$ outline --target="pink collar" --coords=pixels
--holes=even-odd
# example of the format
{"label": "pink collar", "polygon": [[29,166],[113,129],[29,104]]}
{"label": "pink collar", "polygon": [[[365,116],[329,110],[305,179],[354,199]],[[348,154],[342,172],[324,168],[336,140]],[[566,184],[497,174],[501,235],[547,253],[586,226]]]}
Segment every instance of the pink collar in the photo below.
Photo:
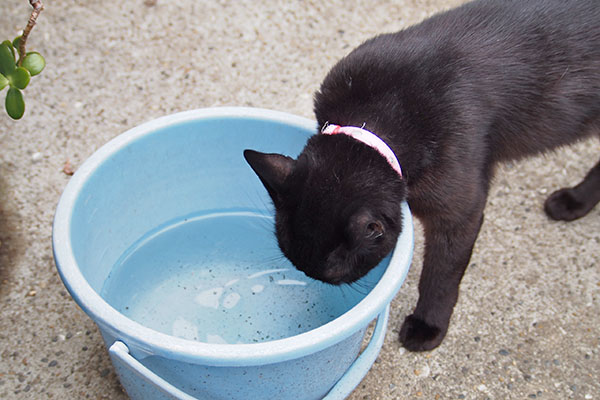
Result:
{"label": "pink collar", "polygon": [[378,151],[387,161],[390,165],[400,176],[402,179],[402,172],[398,160],[393,151],[383,140],[373,133],[360,127],[348,126],[342,126],[330,124],[326,124],[321,131],[322,134],[331,135],[340,134],[344,134],[364,143]]}

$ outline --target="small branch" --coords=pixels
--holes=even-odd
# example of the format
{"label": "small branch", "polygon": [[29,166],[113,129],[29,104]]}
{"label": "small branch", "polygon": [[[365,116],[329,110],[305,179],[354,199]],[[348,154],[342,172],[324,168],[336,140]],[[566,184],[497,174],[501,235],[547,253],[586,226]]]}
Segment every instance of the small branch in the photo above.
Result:
{"label": "small branch", "polygon": [[31,31],[35,25],[38,17],[41,12],[44,8],[44,6],[41,0],[29,0],[30,4],[33,8],[32,12],[27,25],[22,34],[18,50],[19,54],[19,58],[18,65],[20,66],[26,53],[25,45],[28,37]]}

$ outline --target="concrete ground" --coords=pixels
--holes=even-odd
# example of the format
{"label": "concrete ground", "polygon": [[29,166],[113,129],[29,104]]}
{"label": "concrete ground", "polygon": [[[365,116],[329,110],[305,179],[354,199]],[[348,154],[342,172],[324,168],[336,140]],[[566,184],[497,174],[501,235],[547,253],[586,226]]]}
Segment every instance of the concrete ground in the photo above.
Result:
{"label": "concrete ground", "polygon": [[[95,325],[71,300],[57,274],[51,254],[51,225],[56,203],[69,177],[62,169],[67,160],[75,169],[94,151],[111,138],[140,123],[167,114],[200,107],[242,105],[275,109],[312,117],[312,94],[330,67],[349,50],[376,33],[399,30],[435,12],[459,4],[460,0],[275,1],[173,0],[97,1],[48,0],[28,47],[46,56],[47,69],[25,90],[27,109],[23,120],[13,122],[0,109],[0,399],[125,399]],[[551,155],[501,167],[490,196],[486,219],[466,276],[448,335],[441,347],[429,353],[414,354],[404,351],[397,342],[398,326],[415,304],[421,257],[422,236],[418,224],[415,260],[407,280],[394,301],[389,329],[379,359],[350,399],[600,399],[600,208],[595,209],[587,218],[569,224],[549,221],[540,209],[545,197],[556,188],[576,183],[597,160],[599,146],[595,140]],[[0,39],[13,38],[27,21],[30,9],[26,0],[2,0],[0,16]]]}

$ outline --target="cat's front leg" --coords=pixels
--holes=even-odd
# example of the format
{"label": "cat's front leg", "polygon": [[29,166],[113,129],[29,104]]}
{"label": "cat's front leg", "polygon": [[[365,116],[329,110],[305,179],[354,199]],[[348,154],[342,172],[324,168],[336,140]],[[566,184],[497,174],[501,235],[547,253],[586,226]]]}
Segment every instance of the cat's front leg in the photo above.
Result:
{"label": "cat's front leg", "polygon": [[425,351],[433,349],[441,343],[446,334],[453,310],[458,298],[460,282],[470,259],[473,247],[483,221],[483,206],[476,208],[469,216],[458,221],[450,221],[439,218],[427,218],[423,219],[425,230],[425,250],[423,267],[419,284],[419,299],[413,314],[405,319],[400,332],[400,340],[404,347],[412,351]]}

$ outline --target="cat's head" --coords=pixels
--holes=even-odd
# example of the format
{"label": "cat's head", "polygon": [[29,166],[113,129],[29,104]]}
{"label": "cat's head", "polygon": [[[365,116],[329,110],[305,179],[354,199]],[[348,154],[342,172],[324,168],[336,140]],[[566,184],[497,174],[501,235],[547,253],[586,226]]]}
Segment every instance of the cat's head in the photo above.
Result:
{"label": "cat's head", "polygon": [[296,160],[279,154],[266,154],[246,149],[244,156],[267,190],[275,207],[275,230],[279,246],[284,255],[300,270],[310,277],[333,284],[351,283],[365,275],[383,259],[394,247],[402,226],[401,203],[406,195],[406,183],[387,163],[377,151],[364,144],[343,135],[314,135],[308,142],[303,151]]}

